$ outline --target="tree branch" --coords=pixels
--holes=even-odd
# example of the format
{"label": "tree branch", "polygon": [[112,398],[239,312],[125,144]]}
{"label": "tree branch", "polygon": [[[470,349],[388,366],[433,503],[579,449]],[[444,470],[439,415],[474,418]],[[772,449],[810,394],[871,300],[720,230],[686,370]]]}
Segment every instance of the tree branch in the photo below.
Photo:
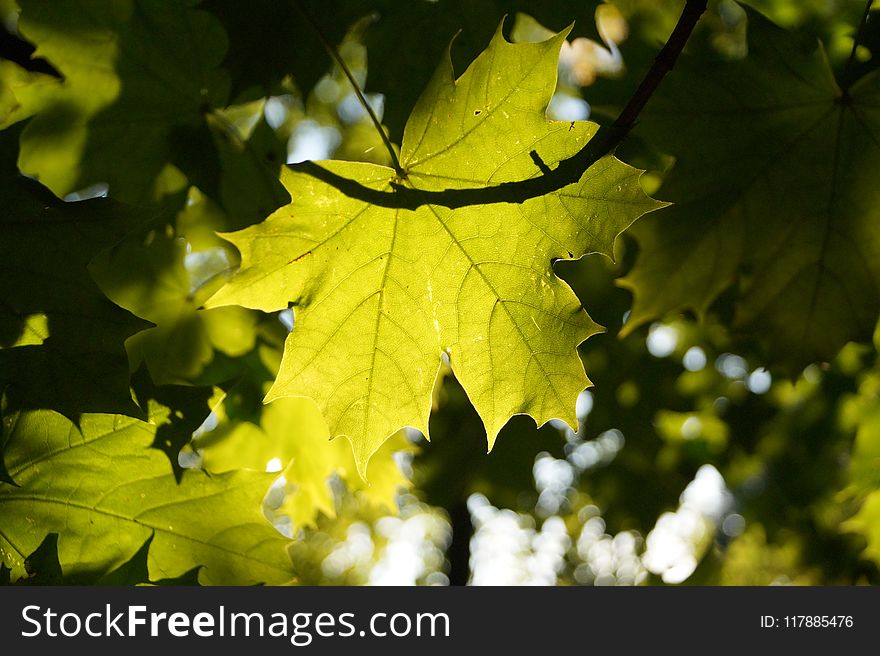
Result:
{"label": "tree branch", "polygon": [[578,181],[585,171],[607,154],[613,151],[630,132],[642,110],[665,76],[673,67],[699,19],[706,9],[708,0],[688,0],[672,33],[635,92],[617,118],[610,126],[601,128],[583,148],[572,156],[560,162],[556,168],[533,178],[481,188],[424,191],[392,182],[393,191],[386,192],[368,188],[355,181],[338,175],[313,162],[305,162],[292,166],[296,170],[300,170],[338,189],[349,197],[382,207],[412,209],[428,204],[456,208],[473,205],[500,203],[518,203],[553,192]]}
{"label": "tree branch", "polygon": [[633,127],[638,116],[667,73],[671,71],[699,19],[707,7],[707,0],[698,1],[688,0],[678,21],[672,33],[634,94],[613,124],[619,130],[624,130],[628,131]]}
{"label": "tree branch", "polygon": [[854,39],[852,49],[841,76],[844,81],[845,87],[849,87],[851,83],[849,79],[849,75],[856,58],[858,47],[863,37],[865,29],[874,0],[867,0],[866,6]]}

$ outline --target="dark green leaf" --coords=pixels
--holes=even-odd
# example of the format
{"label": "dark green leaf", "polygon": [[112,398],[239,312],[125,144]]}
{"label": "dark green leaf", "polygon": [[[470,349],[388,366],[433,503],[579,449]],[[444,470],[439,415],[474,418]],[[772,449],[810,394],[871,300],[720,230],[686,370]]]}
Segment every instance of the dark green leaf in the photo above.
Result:
{"label": "dark green leaf", "polygon": [[173,156],[173,140],[185,133],[199,149],[207,147],[209,140],[202,138],[206,113],[227,103],[229,81],[221,66],[227,39],[219,22],[210,14],[195,7],[195,0],[95,0],[85,4],[72,0],[21,0],[20,32],[37,46],[37,53],[59,68],[65,79],[56,91],[33,101],[27,94],[42,94],[41,88],[18,92],[24,103],[35,102],[41,109],[22,135],[21,170],[37,177],[58,196],[98,183],[108,183],[111,195],[130,203],[154,197],[156,178]]}
{"label": "dark green leaf", "polygon": [[191,440],[193,432],[202,424],[212,409],[209,403],[213,393],[212,387],[196,387],[176,385],[155,386],[146,368],[142,367],[132,376],[132,386],[138,403],[147,415],[151,424],[157,427],[152,447],[163,452],[171,464],[175,477],[179,482],[183,472],[178,460],[179,451]]}
{"label": "dark green leaf", "polygon": [[749,334],[766,347],[769,359],[794,373],[813,360],[830,360],[847,341],[870,339],[880,308],[880,236],[875,229],[880,205],[880,189],[873,174],[880,165],[879,75],[875,72],[845,91],[836,84],[823,49],[810,39],[781,30],[755,11],[749,11],[749,57],[735,62],[684,59],[649,106],[642,128],[652,141],[678,159],[657,196],[674,201],[676,205],[639,223],[632,232],[642,248],[634,270],[621,282],[636,292],[630,328],[668,311],[686,308],[702,313],[732,284],[737,292],[733,328]]}
{"label": "dark green leaf", "polygon": [[[0,218],[0,387],[6,395],[8,412],[23,408],[51,408],[73,418],[82,412],[116,412],[140,415],[130,396],[128,363],[123,345],[124,339],[150,325],[112,303],[98,290],[87,268],[93,257],[143,221],[142,215],[110,200],[98,199],[75,203],[60,203],[36,183],[12,172],[7,160],[0,176],[0,189],[8,205]],[[0,133],[4,154],[13,153],[17,127]]]}
{"label": "dark green leaf", "polygon": [[26,578],[19,579],[18,583],[25,585],[58,585],[63,583],[63,575],[58,556],[58,533],[49,533],[36,550],[27,557],[24,562],[24,567],[27,574]]}

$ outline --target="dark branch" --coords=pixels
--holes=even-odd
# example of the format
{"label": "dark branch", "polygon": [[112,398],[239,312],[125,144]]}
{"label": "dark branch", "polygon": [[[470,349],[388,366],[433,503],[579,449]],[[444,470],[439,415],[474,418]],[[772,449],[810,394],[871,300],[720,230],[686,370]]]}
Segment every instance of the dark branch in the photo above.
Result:
{"label": "dark branch", "polygon": [[624,135],[629,132],[634,125],[640,113],[667,73],[671,71],[699,19],[707,7],[707,0],[696,1],[688,0],[678,21],[672,33],[664,46],[656,57],[654,63],[643,79],[638,88],[612,126],[624,131]]}
{"label": "dark branch", "polygon": [[847,88],[851,83],[849,76],[857,54],[858,48],[862,40],[869,16],[874,0],[867,0],[866,6],[853,41],[853,45],[849,56],[844,68],[841,78],[845,81]]}
{"label": "dark branch", "polygon": [[398,183],[391,183],[393,191],[388,192],[367,188],[356,181],[337,175],[313,162],[306,162],[292,166],[336,188],[349,197],[382,207],[412,209],[428,204],[456,208],[473,205],[500,203],[522,203],[529,199],[548,194],[579,181],[584,172],[619,145],[632,129],[640,113],[664,77],[673,67],[700,17],[706,9],[708,0],[688,0],[675,28],[636,91],[615,121],[610,126],[601,128],[583,148],[571,157],[561,161],[556,168],[533,178],[486,187],[432,191],[423,191]]}

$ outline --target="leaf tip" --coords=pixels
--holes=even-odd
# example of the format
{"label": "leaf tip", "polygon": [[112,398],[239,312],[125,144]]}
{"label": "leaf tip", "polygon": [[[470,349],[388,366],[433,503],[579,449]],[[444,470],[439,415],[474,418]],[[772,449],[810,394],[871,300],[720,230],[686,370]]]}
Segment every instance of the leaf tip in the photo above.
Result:
{"label": "leaf tip", "polygon": [[370,460],[378,447],[371,449],[366,445],[353,439],[349,436],[345,434],[345,438],[351,447],[358,475],[365,485],[370,486],[368,475],[368,468]]}
{"label": "leaf tip", "polygon": [[497,441],[497,439],[500,429],[497,429],[490,431],[487,430],[487,454],[491,453]]}

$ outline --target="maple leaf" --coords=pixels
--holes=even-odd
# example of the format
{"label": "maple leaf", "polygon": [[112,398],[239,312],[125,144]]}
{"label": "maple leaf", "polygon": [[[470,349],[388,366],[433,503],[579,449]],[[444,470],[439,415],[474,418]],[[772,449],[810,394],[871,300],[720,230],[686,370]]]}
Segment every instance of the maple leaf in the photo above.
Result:
{"label": "maple leaf", "polygon": [[205,468],[211,472],[223,472],[240,468],[248,468],[262,471],[273,458],[283,465],[285,499],[277,511],[290,517],[295,531],[304,526],[314,526],[319,512],[329,517],[337,516],[329,478],[335,474],[345,481],[348,488],[371,502],[392,512],[398,511],[396,499],[400,490],[411,486],[395,461],[395,452],[415,452],[415,447],[407,440],[403,430],[387,441],[370,461],[367,474],[368,485],[358,475],[351,449],[342,441],[330,440],[325,422],[313,403],[303,398],[283,398],[274,401],[263,408],[259,426],[245,421],[219,426],[220,438],[211,431],[195,442]]}
{"label": "maple leaf", "polygon": [[17,94],[23,106],[39,110],[22,135],[21,171],[36,176],[58,196],[101,182],[108,183],[113,195],[129,203],[150,198],[161,170],[171,159],[184,168],[192,162],[197,170],[209,168],[210,158],[197,159],[215,151],[206,118],[211,107],[223,106],[228,98],[229,78],[220,67],[226,48],[226,36],[219,22],[210,14],[193,8],[194,0],[161,1],[151,0],[97,0],[86,4],[65,0],[22,0],[19,28],[23,36],[38,46],[35,54],[52,62],[65,77],[61,84],[36,84],[19,88]]}
{"label": "maple leaf", "polygon": [[[444,351],[484,424],[490,449],[501,427],[515,414],[529,414],[540,424],[557,417],[576,427],[575,398],[589,383],[576,349],[587,337],[599,331],[567,284],[553,274],[552,262],[595,252],[611,255],[615,237],[642,214],[662,205],[642,193],[637,170],[607,156],[588,169],[578,182],[521,203],[471,204],[454,209],[427,203],[414,208],[381,207],[349,196],[298,167],[284,170],[281,177],[293,200],[260,224],[225,236],[242,252],[241,270],[208,303],[209,308],[233,303],[270,312],[295,305],[296,325],[287,341],[279,375],[265,399],[306,395],[319,404],[332,436],[345,435],[351,441],[360,473],[364,476],[370,455],[395,431],[409,425],[427,435],[433,385]],[[544,113],[555,88],[558,54],[567,30],[541,43],[509,44],[498,30],[490,45],[456,81],[448,55],[417,104],[404,131],[400,160],[405,176],[380,165],[333,161],[320,164],[326,171],[378,192],[393,192],[396,184],[421,191],[472,190],[533,178],[579,151],[598,129],[592,122],[550,122]]]}
{"label": "maple leaf", "polygon": [[253,348],[255,340],[254,327],[257,319],[248,310],[232,307],[203,311],[197,309],[222,283],[222,277],[215,275],[203,281],[196,279],[184,265],[188,249],[197,256],[212,255],[223,263],[223,258],[214,253],[195,250],[171,230],[161,231],[153,229],[144,234],[136,233],[97,256],[90,266],[90,270],[102,291],[118,305],[153,323],[154,327],[132,336],[125,344],[133,371],[144,361],[156,385],[183,384],[196,378],[213,358],[215,349],[231,356],[239,356]]}
{"label": "maple leaf", "polygon": [[134,557],[149,539],[148,560],[150,579],[173,578],[201,566],[199,578],[206,584],[284,583],[292,579],[292,565],[286,551],[288,543],[261,514],[260,501],[274,478],[272,474],[242,470],[212,475],[196,470],[187,470],[178,484],[165,455],[151,448],[157,429],[154,425],[118,415],[83,414],[77,425],[53,411],[37,410],[12,413],[3,417],[3,464],[7,475],[0,483],[0,553],[5,564],[21,576],[24,558],[47,533],[59,533],[58,557],[66,575],[73,580],[109,573]]}
{"label": "maple leaf", "polygon": [[131,399],[128,364],[123,344],[126,338],[151,325],[112,303],[102,294],[87,268],[95,256],[144,221],[142,215],[109,199],[97,199],[76,203],[61,203],[38,183],[15,173],[16,144],[20,125],[0,133],[0,194],[5,200],[5,211],[0,217],[0,387],[11,411],[23,408],[51,408],[73,418],[82,412],[117,412],[135,415],[142,414]]}
{"label": "maple leaf", "polygon": [[748,10],[748,58],[734,62],[710,62],[685,57],[646,110],[642,128],[654,143],[678,158],[659,193],[677,204],[639,223],[631,232],[641,247],[634,269],[621,283],[634,291],[635,301],[627,330],[674,309],[690,308],[702,315],[724,290],[736,285],[734,328],[754,335],[766,345],[766,355],[793,373],[816,359],[831,359],[848,340],[869,340],[880,309],[880,239],[875,228],[880,208],[880,189],[874,175],[880,162],[880,72],[870,73],[846,91],[837,85],[823,48],[814,40],[786,32],[753,10]]}

